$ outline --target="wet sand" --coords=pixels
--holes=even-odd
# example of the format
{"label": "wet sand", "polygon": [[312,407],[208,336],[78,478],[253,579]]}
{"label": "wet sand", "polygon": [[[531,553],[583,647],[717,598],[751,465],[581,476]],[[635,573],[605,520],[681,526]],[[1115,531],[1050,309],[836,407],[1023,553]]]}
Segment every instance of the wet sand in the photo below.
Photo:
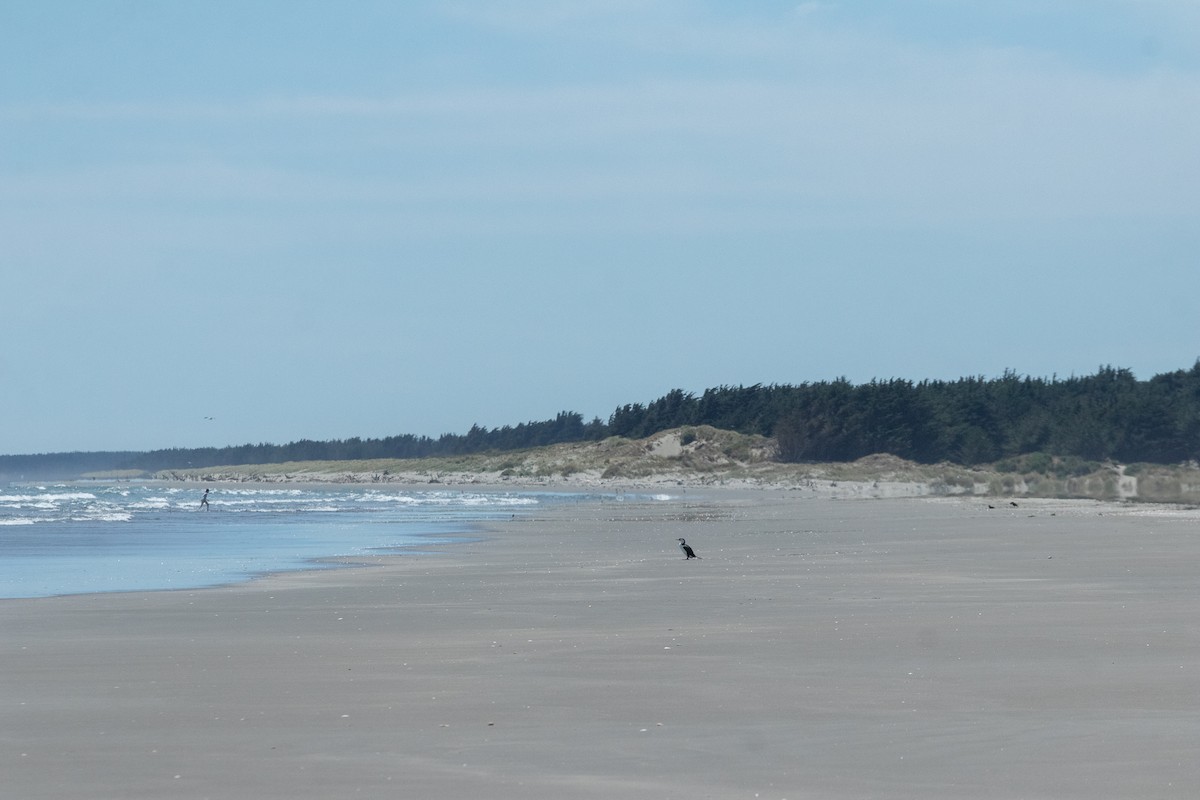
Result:
{"label": "wet sand", "polygon": [[[673,503],[609,502],[568,506],[495,525],[476,539],[355,569],[283,575],[219,589],[0,601],[0,794],[15,798],[890,798],[1188,798],[1200,795],[1200,519],[1195,511],[1063,501],[1023,501],[1018,508],[978,499],[834,500],[775,490],[695,493]],[[703,558],[686,562],[675,544],[685,536]]]}

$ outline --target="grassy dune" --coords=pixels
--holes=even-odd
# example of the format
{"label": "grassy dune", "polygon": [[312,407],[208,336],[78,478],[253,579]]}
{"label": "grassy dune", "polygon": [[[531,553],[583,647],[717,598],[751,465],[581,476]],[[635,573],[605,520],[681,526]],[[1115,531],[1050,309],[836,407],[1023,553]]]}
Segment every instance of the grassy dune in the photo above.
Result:
{"label": "grassy dune", "polygon": [[169,480],[439,484],[488,484],[633,487],[733,485],[816,491],[837,496],[976,495],[986,497],[1063,497],[1181,503],[1200,503],[1200,470],[1193,466],[1126,465],[1100,464],[1038,456],[1012,459],[992,465],[969,467],[945,463],[926,466],[881,453],[848,463],[786,464],[777,462],[774,440],[701,426],[675,429],[639,441],[613,437],[599,442],[565,444],[519,451],[409,460],[318,461],[260,465],[239,465],[158,472],[154,477]]}

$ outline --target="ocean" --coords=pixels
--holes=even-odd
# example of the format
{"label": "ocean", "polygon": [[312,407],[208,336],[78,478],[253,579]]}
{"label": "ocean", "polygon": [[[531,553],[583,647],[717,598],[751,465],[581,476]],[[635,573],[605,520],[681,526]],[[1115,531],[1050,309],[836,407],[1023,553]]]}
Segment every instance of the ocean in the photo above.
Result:
{"label": "ocean", "polygon": [[[527,513],[543,506],[593,499],[596,495],[524,491],[512,492],[333,485],[177,484],[156,482],[78,483],[62,484],[12,484],[0,487],[0,599],[41,597],[83,593],[201,588],[244,581],[273,572],[338,567],[320,559],[390,553],[420,554],[420,547],[469,534],[476,523]],[[210,489],[207,510],[200,506],[205,487]]]}

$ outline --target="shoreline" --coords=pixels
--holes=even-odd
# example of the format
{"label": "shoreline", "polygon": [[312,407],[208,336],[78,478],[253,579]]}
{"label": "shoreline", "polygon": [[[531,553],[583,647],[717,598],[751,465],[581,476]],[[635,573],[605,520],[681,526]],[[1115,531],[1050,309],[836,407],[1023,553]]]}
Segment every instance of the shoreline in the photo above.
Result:
{"label": "shoreline", "polygon": [[[368,567],[276,574],[244,584],[199,590],[66,596],[0,602],[0,704],[9,722],[0,734],[0,765],[10,791],[23,798],[322,798],[334,795],[497,798],[784,797],[860,798],[1183,797],[1199,791],[1194,666],[1200,662],[1192,565],[1200,561],[1196,511],[1072,500],[1022,501],[1019,508],[989,509],[978,498],[852,500],[756,490],[708,490],[673,502],[572,503],[485,525],[483,536],[416,558],[382,555]],[[684,536],[703,559],[685,562],[675,545]]]}

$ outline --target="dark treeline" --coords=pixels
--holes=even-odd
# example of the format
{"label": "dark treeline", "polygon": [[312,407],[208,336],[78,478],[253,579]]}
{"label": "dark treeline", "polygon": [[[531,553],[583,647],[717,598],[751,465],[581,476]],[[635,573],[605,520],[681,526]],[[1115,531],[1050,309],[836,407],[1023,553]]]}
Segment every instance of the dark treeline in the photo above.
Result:
{"label": "dark treeline", "polygon": [[371,438],[324,441],[302,440],[282,445],[265,443],[213,448],[175,448],[144,452],[103,452],[0,456],[0,478],[35,480],[71,477],[89,473],[125,471],[154,471],[233,465],[279,463],[297,461],[330,460],[407,459],[453,456],[493,451],[505,451],[563,443],[602,439],[608,435],[606,425],[598,418],[586,424],[581,414],[563,411],[551,420],[487,429],[476,424],[465,434],[445,434],[436,438],[408,434],[375,439]]}
{"label": "dark treeline", "polygon": [[159,450],[138,455],[126,462],[125,467],[149,471],[229,465],[279,463],[297,461],[330,460],[407,459],[463,455],[493,451],[503,451],[604,438],[608,428],[599,418],[585,424],[580,413],[559,412],[556,419],[488,429],[475,424],[466,434],[444,434],[436,438],[406,434],[376,439],[370,438],[327,441],[302,440],[285,445],[253,444],[221,448]]}
{"label": "dark treeline", "polygon": [[667,428],[698,424],[776,437],[781,461],[849,461],[875,453],[889,453],[921,463],[950,462],[971,465],[1034,453],[1099,461],[1174,463],[1200,459],[1200,360],[1193,367],[1138,382],[1129,370],[1103,366],[1094,376],[1036,380],[1009,372],[999,379],[965,378],[954,381],[877,380],[857,386],[843,380],[810,384],[716,388],[698,396],[676,390],[646,406],[629,404],[615,411],[608,425],[610,434],[639,438]]}
{"label": "dark treeline", "polygon": [[781,461],[848,461],[875,453],[889,453],[921,463],[949,462],[972,465],[1033,453],[1086,459],[1170,464],[1200,459],[1200,363],[1139,382],[1128,369],[1102,367],[1095,375],[1065,379],[1021,377],[1010,371],[996,380],[972,377],[949,381],[877,380],[857,386],[844,379],[794,385],[721,386],[696,394],[677,389],[650,403],[622,405],[605,422],[597,418],[587,423],[579,413],[563,411],[555,419],[489,429],[475,424],[466,434],[445,434],[437,438],[410,435],[328,441],[303,440],[284,445],[252,444],[223,448],[171,449],[142,453],[83,453],[0,457],[0,476],[33,478],[125,469],[146,471],[315,460],[405,459],[504,451],[617,436],[639,438],[676,427],[701,425],[777,438]]}

